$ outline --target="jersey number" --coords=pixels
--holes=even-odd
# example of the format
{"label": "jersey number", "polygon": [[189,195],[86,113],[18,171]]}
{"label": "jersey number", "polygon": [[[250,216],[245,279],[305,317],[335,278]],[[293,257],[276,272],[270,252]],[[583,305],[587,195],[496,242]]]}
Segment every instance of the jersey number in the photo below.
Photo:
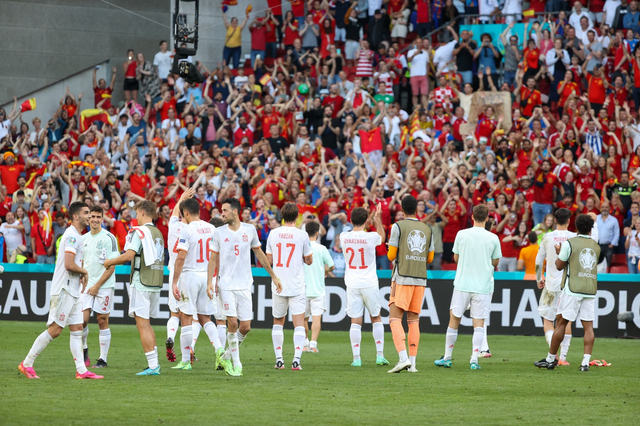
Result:
{"label": "jersey number", "polygon": [[[296,245],[292,243],[288,243],[287,242],[286,247],[291,249],[288,256],[286,263],[286,268],[289,268],[290,262],[292,258],[293,253],[295,250]],[[278,250],[276,267],[283,267],[281,256],[282,252],[282,243],[277,243],[276,246]]]}
{"label": "jersey number", "polygon": [[196,261],[197,263],[201,263],[205,262],[205,251],[206,253],[206,261],[208,262],[210,259],[210,252],[209,247],[211,240],[212,242],[212,237],[208,238],[204,244],[206,247],[203,246],[203,240],[198,240],[199,253],[199,257]]}
{"label": "jersey number", "polygon": [[348,265],[349,269],[367,269],[367,266],[365,264],[364,252],[364,248],[357,249],[360,254],[361,262],[361,266],[357,267],[353,265],[353,260],[355,256],[355,252],[353,248],[350,247],[345,250],[345,252],[351,255],[349,259]]}

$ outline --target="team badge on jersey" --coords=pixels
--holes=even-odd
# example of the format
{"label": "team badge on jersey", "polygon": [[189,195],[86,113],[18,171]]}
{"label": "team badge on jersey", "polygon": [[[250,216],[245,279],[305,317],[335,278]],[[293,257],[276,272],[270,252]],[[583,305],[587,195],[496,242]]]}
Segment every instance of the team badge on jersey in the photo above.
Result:
{"label": "team badge on jersey", "polygon": [[248,235],[244,234],[243,233],[242,239],[244,243],[245,241],[245,243],[248,242]]}
{"label": "team badge on jersey", "polygon": [[65,314],[63,313],[61,313],[59,317],[59,321],[64,322],[65,318]]}

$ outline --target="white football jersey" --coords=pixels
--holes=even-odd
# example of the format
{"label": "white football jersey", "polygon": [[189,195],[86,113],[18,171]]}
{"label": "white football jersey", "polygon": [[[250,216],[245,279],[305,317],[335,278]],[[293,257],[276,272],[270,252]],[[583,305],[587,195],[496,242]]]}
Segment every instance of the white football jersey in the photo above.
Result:
{"label": "white football jersey", "polygon": [[[266,253],[273,256],[273,269],[276,276],[280,279],[282,286],[282,291],[279,295],[288,297],[292,296],[305,295],[304,264],[304,258],[313,254],[308,234],[300,229],[288,226],[283,226],[270,231],[267,242]],[[272,290],[275,295],[275,287],[272,282]]]}
{"label": "white football jersey", "polygon": [[217,228],[211,246],[210,250],[219,254],[218,288],[231,291],[242,290],[250,290],[253,283],[253,279],[251,267],[251,252],[253,248],[262,247],[257,234],[255,226],[245,223],[241,223],[240,228],[235,232],[230,229],[228,225]]}
{"label": "white football jersey", "polygon": [[207,272],[209,257],[210,259],[210,245],[216,232],[216,228],[207,222],[199,220],[182,226],[178,241],[178,251],[183,250],[187,252],[183,269],[184,272]]}
{"label": "white football jersey", "polygon": [[340,242],[346,265],[344,280],[347,288],[365,288],[378,286],[378,279],[376,269],[376,247],[382,243],[381,236],[376,232],[354,231],[340,233]]}
{"label": "white football jersey", "polygon": [[51,285],[51,295],[59,295],[63,289],[73,297],[79,297],[81,292],[80,275],[76,273],[72,273],[66,270],[65,265],[65,261],[66,253],[75,254],[74,263],[82,268],[83,260],[83,242],[81,234],[76,229],[73,225],[68,227],[62,236],[58,251],[58,255]]}
{"label": "white football jersey", "polygon": [[176,216],[172,216],[169,221],[168,234],[168,239],[167,246],[169,249],[169,259],[168,268],[170,271],[174,268],[178,253],[178,241],[181,231],[183,224],[180,219]]}
{"label": "white football jersey", "polygon": [[561,290],[561,283],[563,271],[558,271],[555,263],[558,257],[556,253],[555,246],[560,245],[565,241],[576,236],[576,233],[566,230],[555,230],[546,234],[545,234],[541,243],[539,249],[536,259],[536,265],[542,266],[546,259],[546,282],[545,286],[547,290],[553,292]]}
{"label": "white football jersey", "polygon": [[[89,272],[89,281],[85,289],[85,293],[88,293],[89,288],[98,282],[106,270],[103,265],[105,260],[117,258],[120,253],[118,249],[117,241],[114,235],[105,229],[101,229],[99,233],[94,235],[90,232],[84,235],[83,240],[83,254],[84,268]],[[110,289],[115,288],[115,274],[112,274],[101,287],[101,289]]]}

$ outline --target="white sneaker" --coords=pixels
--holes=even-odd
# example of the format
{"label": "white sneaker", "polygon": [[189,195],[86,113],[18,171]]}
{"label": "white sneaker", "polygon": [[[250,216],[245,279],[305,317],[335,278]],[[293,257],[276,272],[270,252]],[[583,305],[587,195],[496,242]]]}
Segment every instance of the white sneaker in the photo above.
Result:
{"label": "white sneaker", "polygon": [[414,365],[410,365],[412,366],[405,371],[407,371],[411,373],[417,373],[418,371]]}
{"label": "white sneaker", "polygon": [[488,351],[481,351],[479,355],[479,357],[484,358],[488,358],[492,357],[490,350],[486,350]]}
{"label": "white sneaker", "polygon": [[392,369],[387,372],[389,373],[398,373],[404,370],[406,370],[412,366],[411,361],[408,359],[404,361],[399,361]]}

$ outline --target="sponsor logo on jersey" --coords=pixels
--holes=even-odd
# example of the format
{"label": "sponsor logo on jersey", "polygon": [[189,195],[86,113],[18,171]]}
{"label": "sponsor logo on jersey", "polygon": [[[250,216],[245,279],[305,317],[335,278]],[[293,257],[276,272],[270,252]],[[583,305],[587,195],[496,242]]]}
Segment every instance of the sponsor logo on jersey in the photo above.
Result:
{"label": "sponsor logo on jersey", "polygon": [[229,239],[227,238],[225,238],[224,242],[229,242]]}
{"label": "sponsor logo on jersey", "polygon": [[179,242],[182,243],[186,243],[186,240],[184,239],[180,239]]}

